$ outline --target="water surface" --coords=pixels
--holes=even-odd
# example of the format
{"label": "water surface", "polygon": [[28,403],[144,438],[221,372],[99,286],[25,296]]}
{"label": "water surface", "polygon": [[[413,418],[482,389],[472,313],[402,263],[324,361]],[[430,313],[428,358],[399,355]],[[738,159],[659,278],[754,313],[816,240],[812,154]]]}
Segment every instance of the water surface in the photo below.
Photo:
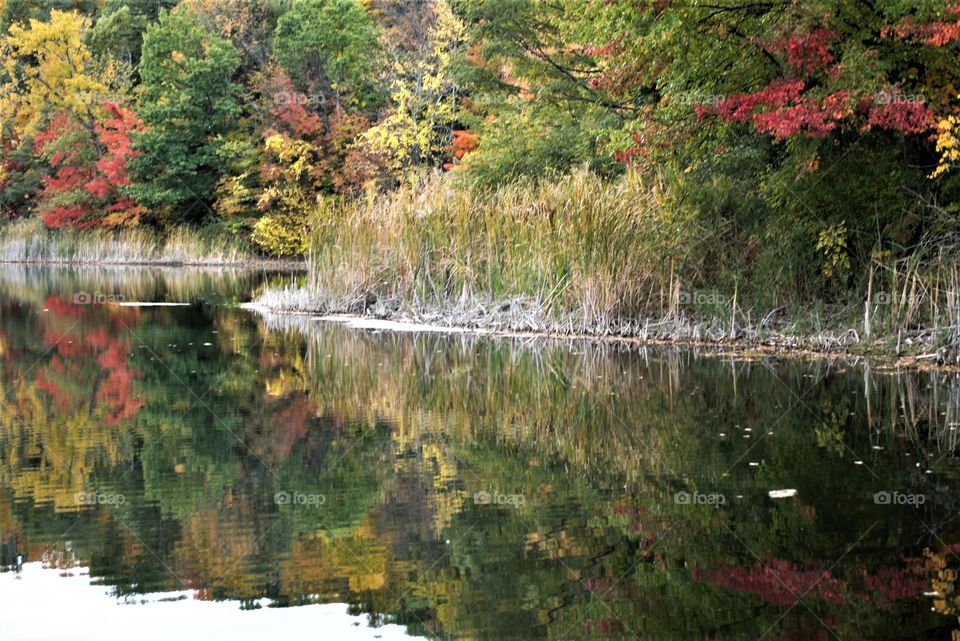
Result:
{"label": "water surface", "polygon": [[[265,285],[292,277],[268,274],[174,270],[84,271],[5,267],[0,279],[0,639],[119,638],[117,630],[149,638],[263,638],[271,633],[307,638],[552,639],[951,639],[959,630],[956,425],[960,424],[960,383],[954,375],[883,371],[841,362],[738,358],[702,351],[448,335],[359,331],[301,318],[264,320],[237,307]],[[184,307],[120,306],[118,302],[181,302]]]}

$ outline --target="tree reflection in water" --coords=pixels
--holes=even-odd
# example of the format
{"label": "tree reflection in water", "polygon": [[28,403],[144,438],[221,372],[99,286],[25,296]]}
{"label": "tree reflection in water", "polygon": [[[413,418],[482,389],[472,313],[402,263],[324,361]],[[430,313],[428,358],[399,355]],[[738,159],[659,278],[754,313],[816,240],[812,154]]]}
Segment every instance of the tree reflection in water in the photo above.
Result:
{"label": "tree reflection in water", "polygon": [[[526,342],[464,336],[362,332],[302,319],[265,321],[226,304],[204,304],[206,287],[226,288],[219,276],[152,275],[153,281],[84,283],[84,275],[47,273],[40,279],[9,277],[0,288],[0,357],[4,385],[0,406],[0,565],[12,571],[19,557],[55,568],[89,567],[91,578],[123,596],[189,589],[197,600],[235,601],[245,608],[347,602],[372,623],[394,622],[421,636],[452,639],[737,638],[937,638],[957,629],[956,570],[960,566],[954,450],[960,391],[955,374],[880,372],[839,362],[736,358],[681,349],[643,349],[575,342]],[[189,308],[145,308],[74,304],[71,291],[106,287],[127,297],[194,301]],[[261,279],[223,276],[236,284],[232,302],[244,299]],[[796,496],[773,500],[769,491],[795,488]]]}

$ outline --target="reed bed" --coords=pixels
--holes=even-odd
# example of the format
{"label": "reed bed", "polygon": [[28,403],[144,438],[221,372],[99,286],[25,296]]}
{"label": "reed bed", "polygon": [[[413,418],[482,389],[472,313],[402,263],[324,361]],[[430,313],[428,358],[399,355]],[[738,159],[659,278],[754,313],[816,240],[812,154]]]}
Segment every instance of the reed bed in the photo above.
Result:
{"label": "reed bed", "polygon": [[862,307],[862,328],[864,340],[875,345],[883,345],[896,352],[924,352],[922,356],[942,362],[960,363],[960,251],[960,232],[948,233],[937,231],[898,256],[878,253],[870,264]]}
{"label": "reed bed", "polygon": [[374,313],[381,316],[404,313],[421,318],[445,318],[457,324],[491,324],[536,331],[552,329],[571,333],[636,331],[634,324],[649,308],[677,315],[684,285],[680,273],[700,269],[700,247],[711,235],[679,208],[667,206],[662,186],[631,176],[609,183],[586,171],[579,171],[562,182],[535,184],[520,181],[493,191],[473,189],[436,174],[421,184],[403,186],[396,192],[347,203],[324,205],[314,219],[309,282],[303,289],[275,293],[261,302],[270,306],[313,311]]}
{"label": "reed bed", "polygon": [[0,226],[0,262],[70,264],[172,264],[195,265],[235,265],[257,261],[258,257],[241,242],[221,234],[204,233],[193,228],[179,227],[164,235],[145,228],[124,229],[118,232],[96,231],[75,232],[64,230],[47,230],[39,219],[27,219]]}
{"label": "reed bed", "polygon": [[737,302],[736,294],[723,296],[708,288],[717,269],[716,248],[724,243],[718,230],[704,226],[695,212],[678,201],[665,182],[632,174],[609,182],[584,169],[556,182],[515,182],[492,191],[473,188],[439,174],[389,194],[321,206],[314,219],[307,284],[263,293],[258,303],[273,310],[326,313],[356,313],[412,322],[516,332],[710,342],[747,341],[796,348],[846,350],[860,338],[843,327],[817,327],[815,334]]}
{"label": "reed bed", "polygon": [[634,176],[615,182],[605,182],[588,171],[579,171],[563,182],[533,184],[519,181],[492,192],[464,187],[456,182],[436,175],[423,184],[403,187],[396,194],[371,198],[348,207],[329,207],[318,216],[310,259],[313,289],[328,304],[359,303],[368,306],[375,301],[406,301],[414,310],[496,305],[529,312],[533,316],[566,320],[576,331],[637,317],[638,312],[653,305],[670,305],[671,266],[695,263],[706,231],[698,228],[693,220],[677,220],[677,208],[665,206],[665,191]]}
{"label": "reed bed", "polygon": [[710,226],[665,180],[631,175],[609,182],[583,169],[559,181],[536,183],[521,181],[490,190],[474,188],[448,176],[435,175],[396,191],[353,201],[327,202],[320,206],[313,220],[308,282],[303,286],[265,292],[259,303],[274,310],[364,314],[382,318],[515,332],[770,345],[791,349],[877,353],[960,364],[960,257],[942,235],[893,254],[878,252],[872,267],[845,284],[841,298],[802,300],[785,290],[772,310],[751,299],[750,292],[762,291],[771,275],[749,271],[737,244],[745,240],[729,237],[721,226]]}

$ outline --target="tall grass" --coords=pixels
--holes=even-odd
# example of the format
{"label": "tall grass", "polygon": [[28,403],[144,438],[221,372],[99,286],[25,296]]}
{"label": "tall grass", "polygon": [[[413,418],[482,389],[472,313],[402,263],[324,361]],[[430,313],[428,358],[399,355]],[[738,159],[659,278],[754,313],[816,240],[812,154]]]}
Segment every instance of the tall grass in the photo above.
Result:
{"label": "tall grass", "polygon": [[131,264],[144,263],[167,264],[224,265],[246,263],[257,260],[257,256],[242,242],[233,237],[186,227],[175,228],[166,236],[145,228],[126,229],[118,232],[96,231],[76,232],[65,230],[47,230],[39,219],[25,219],[0,226],[0,262],[80,264]]}
{"label": "tall grass", "polygon": [[960,364],[960,256],[957,251],[960,234],[944,234],[940,233],[926,238],[899,256],[880,254],[875,256],[870,266],[863,308],[863,330],[865,340],[893,343],[895,351],[915,351],[918,345],[941,361],[949,358]]}
{"label": "tall grass", "polygon": [[[653,179],[630,174],[616,180],[605,180],[583,169],[555,182],[513,182],[492,190],[473,187],[449,176],[436,175],[393,192],[351,201],[324,203],[313,218],[308,285],[283,291],[268,291],[259,301],[269,308],[318,312],[345,312],[498,330],[719,342],[734,340],[804,349],[876,351],[960,362],[960,254],[960,232],[947,244],[939,235],[914,247],[879,255],[862,275],[853,272],[839,293],[822,283],[807,282],[804,291],[834,292],[823,299],[790,291],[776,292],[774,309],[764,307],[755,294],[769,289],[774,277],[752,259],[754,237],[740,237],[726,225],[713,223],[688,200],[676,179]],[[812,265],[814,281],[820,268]]]}
{"label": "tall grass", "polygon": [[298,306],[329,311],[394,311],[402,309],[421,315],[440,314],[464,319],[506,318],[515,329],[563,329],[574,332],[621,329],[651,309],[663,314],[673,309],[683,284],[681,273],[698,267],[699,247],[710,236],[679,208],[668,206],[662,186],[633,176],[609,183],[586,171],[579,171],[563,181],[537,184],[517,182],[492,191],[470,188],[437,174],[421,184],[403,186],[396,192],[346,204],[324,206],[315,219],[309,261],[311,277],[309,292],[289,293]]}

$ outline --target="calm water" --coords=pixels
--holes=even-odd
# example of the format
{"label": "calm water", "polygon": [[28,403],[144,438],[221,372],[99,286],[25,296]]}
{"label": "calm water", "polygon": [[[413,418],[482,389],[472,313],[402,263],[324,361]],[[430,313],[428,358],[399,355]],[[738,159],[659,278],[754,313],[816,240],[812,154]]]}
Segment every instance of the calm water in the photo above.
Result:
{"label": "calm water", "polygon": [[[960,382],[955,376],[881,371],[835,363],[751,360],[679,349],[629,349],[576,343],[550,344],[458,336],[366,332],[300,319],[266,322],[236,306],[282,276],[183,271],[99,272],[5,268],[0,276],[0,638],[254,638],[395,639],[410,636],[434,639],[956,639],[960,625],[957,427],[960,422]],[[186,302],[178,307],[119,306],[119,302]]]}

